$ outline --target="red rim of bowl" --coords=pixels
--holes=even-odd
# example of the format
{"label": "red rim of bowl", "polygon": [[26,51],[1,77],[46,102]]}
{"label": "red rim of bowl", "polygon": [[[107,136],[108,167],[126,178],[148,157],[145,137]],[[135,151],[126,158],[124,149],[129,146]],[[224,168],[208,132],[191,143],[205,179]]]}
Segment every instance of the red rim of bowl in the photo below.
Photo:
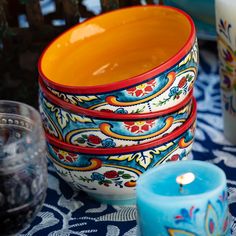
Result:
{"label": "red rim of bowl", "polygon": [[166,143],[176,138],[182,134],[187,131],[194,122],[196,120],[197,110],[197,105],[196,100],[193,96],[192,111],[190,116],[187,120],[183,125],[179,127],[174,131],[166,136],[153,141],[137,145],[130,146],[126,147],[108,148],[95,148],[83,147],[72,145],[56,139],[48,134],[46,134],[46,138],[49,143],[58,147],[60,147],[68,151],[71,151],[86,154],[104,155],[117,154],[122,154],[135,152],[139,151],[143,151]]}
{"label": "red rim of bowl", "polygon": [[[45,83],[50,87],[57,90],[62,92],[86,94],[90,94],[92,88],[93,94],[103,93],[113,91],[114,87],[117,90],[126,88],[136,84],[150,80],[155,77],[162,73],[173,66],[183,58],[190,50],[195,42],[196,32],[194,23],[191,17],[185,12],[179,9],[173,7],[160,5],[147,5],[143,6],[134,6],[116,10],[98,15],[98,16],[91,18],[67,30],[59,36],[52,41],[45,49],[41,55],[38,62],[38,70],[40,75]],[[169,59],[158,66],[148,71],[124,80],[107,84],[92,86],[73,86],[63,85],[50,80],[43,72],[42,67],[42,61],[44,56],[47,52],[51,45],[55,43],[58,38],[63,37],[63,35],[73,30],[81,25],[85,22],[91,21],[97,17],[100,17],[107,14],[113,14],[113,12],[127,10],[131,8],[139,8],[141,7],[145,8],[152,7],[156,7],[165,8],[176,11],[186,17],[190,24],[191,29],[190,34],[186,42],[182,48],[173,56],[169,58]]]}
{"label": "red rim of bowl", "polygon": [[77,114],[85,115],[90,117],[97,118],[116,120],[136,120],[145,119],[158,118],[156,117],[167,115],[176,112],[185,106],[189,103],[193,95],[193,89],[191,89],[186,97],[178,104],[169,108],[160,111],[147,113],[133,114],[122,114],[107,112],[100,111],[87,109],[79,106],[74,105],[63,100],[52,94],[45,86],[40,78],[39,79],[39,85],[41,90],[43,94],[48,100],[56,105],[61,107],[64,109]]}

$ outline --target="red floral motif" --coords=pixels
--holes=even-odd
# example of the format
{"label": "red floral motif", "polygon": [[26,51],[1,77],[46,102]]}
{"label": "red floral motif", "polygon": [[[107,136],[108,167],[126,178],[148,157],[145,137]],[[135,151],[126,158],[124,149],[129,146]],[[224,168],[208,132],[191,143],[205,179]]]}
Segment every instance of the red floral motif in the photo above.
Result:
{"label": "red floral motif", "polygon": [[179,81],[178,86],[180,88],[184,87],[184,86],[187,82],[187,81],[186,77],[184,77]]}
{"label": "red floral motif", "polygon": [[228,222],[229,224],[228,220],[228,216],[227,218],[224,222],[223,227],[223,232],[225,232],[226,231],[228,227]]}
{"label": "red floral motif", "polygon": [[53,148],[58,158],[64,162],[69,162],[69,163],[73,162],[77,160],[77,154],[69,153],[65,151],[57,149],[58,148]]}
{"label": "red floral motif", "polygon": [[133,87],[127,90],[128,94],[131,94],[133,96],[140,97],[145,95],[153,91],[154,87],[155,89],[156,82],[157,81],[153,80],[151,81],[150,81],[146,83],[139,85],[135,87]]}
{"label": "red floral motif", "polygon": [[130,132],[135,133],[143,133],[149,130],[154,126],[155,122],[154,120],[149,120],[147,121],[138,121],[134,122],[132,121],[124,122],[125,126]]}
{"label": "red floral motif", "polygon": [[215,226],[213,220],[211,219],[209,223],[209,231],[212,235],[213,234],[215,230]]}
{"label": "red floral motif", "polygon": [[113,178],[117,178],[119,176],[118,172],[114,171],[108,171],[104,173],[104,176],[107,178],[112,179]]}
{"label": "red floral motif", "polygon": [[101,142],[101,140],[98,136],[94,135],[89,135],[87,140],[89,143],[96,144],[100,144]]}
{"label": "red floral motif", "polygon": [[179,160],[180,155],[178,154],[173,155],[170,159],[170,161],[175,161]]}
{"label": "red floral motif", "polygon": [[57,154],[59,151],[59,149],[55,147],[52,148],[54,152],[55,153]]}
{"label": "red floral motif", "polygon": [[233,57],[231,53],[228,49],[224,50],[223,51],[224,56],[223,54],[225,61],[229,62],[233,62]]}

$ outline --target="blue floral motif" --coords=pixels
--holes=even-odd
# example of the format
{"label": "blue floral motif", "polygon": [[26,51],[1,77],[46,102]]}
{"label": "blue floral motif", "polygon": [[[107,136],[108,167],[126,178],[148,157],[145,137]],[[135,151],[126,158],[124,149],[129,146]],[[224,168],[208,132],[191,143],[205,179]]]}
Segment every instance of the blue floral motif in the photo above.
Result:
{"label": "blue floral motif", "polygon": [[115,113],[122,114],[127,114],[129,112],[123,108],[118,108],[115,112]]}
{"label": "blue floral motif", "polygon": [[230,96],[223,95],[223,99],[224,109],[231,114],[235,116],[236,114],[236,108],[234,104],[234,97],[232,95]]}
{"label": "blue floral motif", "polygon": [[116,145],[113,139],[111,138],[107,138],[103,140],[102,141],[102,146],[105,147],[110,148],[111,147],[115,147]]}
{"label": "blue floral motif", "polygon": [[220,22],[218,24],[219,30],[226,38],[227,39],[228,39],[230,43],[231,41],[230,29],[232,28],[232,25],[228,22],[226,20],[220,19]]}
{"label": "blue floral motif", "polygon": [[177,94],[179,90],[178,86],[176,86],[170,89],[169,97],[171,97]]}
{"label": "blue floral motif", "polygon": [[180,161],[181,160],[185,157],[187,156],[186,150],[184,149],[181,153],[179,157]]}
{"label": "blue floral motif", "polygon": [[97,172],[93,172],[91,176],[91,179],[94,180],[101,181],[105,179],[104,175]]}
{"label": "blue floral motif", "polygon": [[221,210],[223,211],[223,210],[225,206],[226,203],[227,205],[227,192],[225,191],[223,191],[221,195],[219,197],[217,201],[217,202],[220,206]]}
{"label": "blue floral motif", "polygon": [[228,89],[230,89],[231,85],[231,80],[229,76],[225,75],[224,76],[224,77],[222,81],[223,85]]}
{"label": "blue floral motif", "polygon": [[188,92],[188,85],[186,84],[183,88],[183,93],[185,96]]}
{"label": "blue floral motif", "polygon": [[175,217],[175,221],[177,224],[183,222],[187,223],[192,224],[192,221],[195,221],[196,213],[199,212],[199,208],[195,208],[193,205],[190,209],[191,210],[188,210],[184,208],[180,210],[180,214]]}

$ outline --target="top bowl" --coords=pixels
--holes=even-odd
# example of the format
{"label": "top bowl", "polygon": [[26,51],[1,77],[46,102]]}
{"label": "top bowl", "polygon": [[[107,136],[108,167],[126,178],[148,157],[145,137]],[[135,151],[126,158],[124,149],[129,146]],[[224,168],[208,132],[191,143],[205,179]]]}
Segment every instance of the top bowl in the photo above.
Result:
{"label": "top bowl", "polygon": [[152,5],[154,6],[144,6],[132,7],[107,13],[91,19],[70,29],[53,41],[43,53],[39,61],[38,67],[41,78],[51,93],[68,102],[88,109],[110,111],[121,113],[148,113],[163,110],[178,104],[185,98],[196,77],[198,62],[198,51],[194,24],[190,17],[180,10],[169,7]]}

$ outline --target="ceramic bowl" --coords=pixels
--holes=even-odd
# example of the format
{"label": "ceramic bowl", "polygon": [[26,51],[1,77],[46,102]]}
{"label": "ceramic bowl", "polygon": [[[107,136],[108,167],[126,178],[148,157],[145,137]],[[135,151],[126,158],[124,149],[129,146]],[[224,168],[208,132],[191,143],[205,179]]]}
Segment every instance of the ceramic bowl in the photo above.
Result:
{"label": "ceramic bowl", "polygon": [[91,148],[80,147],[62,142],[51,136],[47,135],[48,147],[48,156],[52,162],[58,173],[65,181],[78,190],[82,190],[87,193],[92,197],[103,203],[117,204],[124,205],[135,204],[135,188],[138,177],[148,169],[155,168],[159,165],[168,161],[174,161],[187,159],[192,147],[194,137],[196,116],[196,102],[194,98],[193,103],[193,109],[191,115],[185,124],[161,139],[146,143],[130,147],[106,149],[100,148],[95,149]]}
{"label": "ceramic bowl", "polygon": [[180,10],[171,7],[152,5],[154,6],[139,6],[122,9],[103,14],[82,23],[70,29],[53,41],[43,53],[39,61],[38,68],[40,76],[49,91],[63,100],[74,105],[97,111],[110,111],[116,113],[131,114],[148,113],[167,109],[181,103],[186,97],[196,78],[198,65],[198,51],[194,23],[188,15]]}
{"label": "ceramic bowl", "polygon": [[180,105],[166,110],[163,112],[156,112],[154,117],[147,118],[140,117],[137,115],[126,115],[110,113],[98,113],[101,116],[96,116],[97,112],[95,114],[90,114],[91,110],[84,109],[74,106],[59,99],[41,87],[41,92],[39,97],[40,111],[44,126],[45,131],[58,139],[70,144],[88,147],[98,148],[107,148],[122,147],[141,144],[147,142],[160,138],[172,132],[184,123],[191,113],[192,107],[192,92],[184,99]]}
{"label": "ceramic bowl", "polygon": [[179,8],[187,12],[193,19],[197,28],[199,38],[208,39],[216,39],[215,15],[215,0],[167,0],[163,0],[164,4],[175,7]]}

